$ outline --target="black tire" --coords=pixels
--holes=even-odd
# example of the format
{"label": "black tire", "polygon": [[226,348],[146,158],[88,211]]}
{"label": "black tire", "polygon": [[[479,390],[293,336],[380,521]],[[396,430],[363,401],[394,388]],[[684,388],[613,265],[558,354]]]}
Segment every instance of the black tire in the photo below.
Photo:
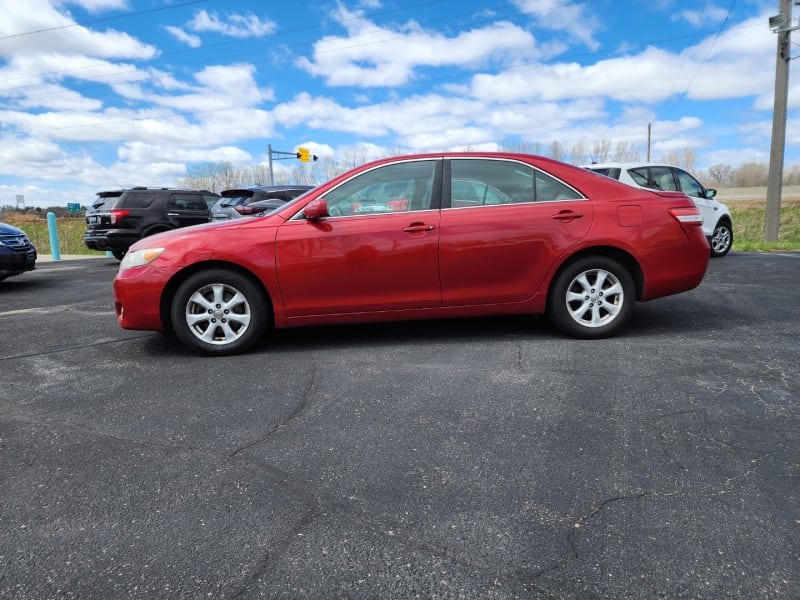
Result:
{"label": "black tire", "polygon": [[127,252],[124,250],[112,250],[111,252],[114,257],[115,258],[119,261],[122,261]]}
{"label": "black tire", "polygon": [[720,220],[717,224],[709,241],[712,257],[721,257],[726,255],[730,250],[733,243],[733,231],[730,223],[724,220]]}
{"label": "black tire", "polygon": [[573,337],[585,339],[598,339],[614,335],[627,323],[632,315],[635,301],[635,286],[630,272],[617,260],[603,256],[585,256],[569,264],[558,273],[552,284],[548,304],[548,316],[553,324],[561,331]]}
{"label": "black tire", "polygon": [[245,276],[227,269],[213,269],[194,274],[181,284],[174,295],[171,308],[172,325],[178,338],[193,351],[207,355],[229,355],[243,352],[261,339],[268,328],[271,312],[266,296],[258,286]]}

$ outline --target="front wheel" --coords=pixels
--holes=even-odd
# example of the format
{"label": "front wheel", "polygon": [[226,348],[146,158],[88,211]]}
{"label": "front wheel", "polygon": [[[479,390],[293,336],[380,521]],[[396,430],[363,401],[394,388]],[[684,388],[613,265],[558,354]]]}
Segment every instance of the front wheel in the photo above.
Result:
{"label": "front wheel", "polygon": [[613,335],[621,329],[631,317],[635,300],[635,288],[631,274],[622,264],[612,258],[601,256],[588,256],[571,263],[557,275],[552,286],[548,304],[548,316],[555,326],[565,333],[574,337],[586,339],[597,339]]}
{"label": "front wheel", "polygon": [[111,250],[113,257],[119,261],[123,261],[122,260],[126,254],[125,250]]}
{"label": "front wheel", "polygon": [[724,221],[720,221],[716,226],[710,239],[711,253],[711,257],[721,257],[726,255],[731,249],[733,241],[733,233],[730,224]]}
{"label": "front wheel", "polygon": [[173,299],[171,310],[172,323],[176,334],[182,342],[195,351],[207,355],[227,355],[241,352],[249,348],[261,338],[267,329],[269,310],[266,297],[259,287],[246,277],[238,273],[223,269],[215,269],[197,273],[186,280],[178,289]]}

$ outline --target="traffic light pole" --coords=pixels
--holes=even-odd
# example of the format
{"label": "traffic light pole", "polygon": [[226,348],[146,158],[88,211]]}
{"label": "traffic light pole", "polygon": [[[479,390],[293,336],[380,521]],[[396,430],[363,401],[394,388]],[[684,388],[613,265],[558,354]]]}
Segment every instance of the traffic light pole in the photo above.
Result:
{"label": "traffic light pole", "polygon": [[274,185],[273,160],[280,160],[297,159],[303,162],[309,162],[313,158],[314,162],[319,158],[315,155],[310,155],[308,148],[298,148],[298,151],[294,152],[277,151],[272,149],[271,144],[268,144],[268,159],[269,167],[270,185]]}

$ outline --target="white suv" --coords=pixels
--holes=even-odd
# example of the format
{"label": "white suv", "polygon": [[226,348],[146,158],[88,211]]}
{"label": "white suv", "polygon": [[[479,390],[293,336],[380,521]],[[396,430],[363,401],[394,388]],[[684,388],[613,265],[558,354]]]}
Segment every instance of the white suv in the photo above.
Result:
{"label": "white suv", "polygon": [[681,191],[692,198],[703,217],[703,230],[711,247],[711,256],[720,257],[728,254],[733,242],[733,232],[731,215],[727,206],[715,200],[717,189],[707,189],[694,177],[682,169],[669,165],[650,163],[605,163],[586,165],[585,168],[635,187],[665,191]]}

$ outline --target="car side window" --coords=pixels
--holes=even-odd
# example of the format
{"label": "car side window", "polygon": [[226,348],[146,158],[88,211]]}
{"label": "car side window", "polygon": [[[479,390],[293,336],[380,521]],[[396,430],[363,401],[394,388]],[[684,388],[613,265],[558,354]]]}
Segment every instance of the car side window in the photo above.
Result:
{"label": "car side window", "polygon": [[674,169],[679,182],[681,191],[692,197],[705,198],[705,191],[702,185],[693,177],[684,171],[678,169]]}
{"label": "car side window", "polygon": [[578,192],[549,175],[530,166],[512,160],[466,159],[452,159],[450,163],[450,208],[459,208],[503,204],[557,201],[570,199],[583,198]]}
{"label": "car side window", "polygon": [[203,200],[204,200],[207,208],[211,208],[219,199],[220,198],[218,196],[208,195],[203,194]]}
{"label": "car side window", "polygon": [[330,217],[342,216],[380,214],[430,209],[436,161],[431,160],[400,163],[379,167],[358,175],[325,194]]}
{"label": "car side window", "polygon": [[157,193],[153,192],[129,192],[123,201],[124,208],[133,209],[142,209],[149,208],[155,200]]}
{"label": "car side window", "polygon": [[648,170],[644,168],[637,168],[633,169],[629,169],[628,173],[635,183],[640,186],[647,188],[652,188],[653,186],[650,182],[648,176]]}
{"label": "car side window", "polygon": [[208,210],[206,203],[201,197],[195,194],[171,194],[168,201],[167,208],[170,209],[181,210],[204,211]]}
{"label": "car side window", "polygon": [[671,169],[667,167],[650,167],[649,169],[652,185],[646,186],[663,191],[678,191]]}

